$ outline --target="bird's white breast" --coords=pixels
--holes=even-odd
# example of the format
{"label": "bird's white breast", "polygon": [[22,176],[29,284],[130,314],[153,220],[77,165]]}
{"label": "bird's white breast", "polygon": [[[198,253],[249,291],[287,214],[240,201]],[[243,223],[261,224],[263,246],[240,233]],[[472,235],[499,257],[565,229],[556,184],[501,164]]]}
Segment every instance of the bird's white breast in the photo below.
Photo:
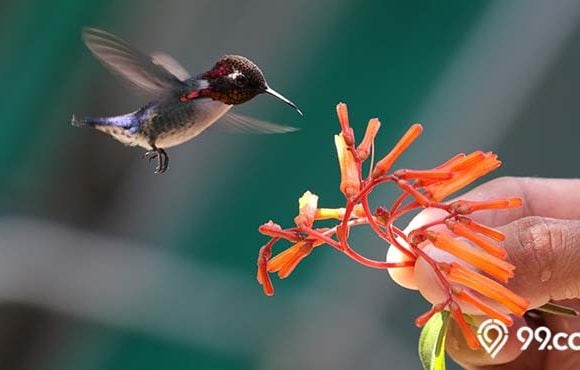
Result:
{"label": "bird's white breast", "polygon": [[228,105],[221,102],[207,99],[197,100],[192,102],[196,108],[186,124],[168,130],[157,136],[156,141],[156,146],[162,148],[167,148],[175,146],[190,140],[198,135],[214,123],[230,110],[233,105]]}

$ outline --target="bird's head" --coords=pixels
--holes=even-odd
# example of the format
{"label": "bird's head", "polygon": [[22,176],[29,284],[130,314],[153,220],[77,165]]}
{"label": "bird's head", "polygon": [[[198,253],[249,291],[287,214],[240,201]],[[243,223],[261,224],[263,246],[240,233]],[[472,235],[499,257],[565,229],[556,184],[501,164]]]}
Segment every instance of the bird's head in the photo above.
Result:
{"label": "bird's head", "polygon": [[251,61],[243,56],[233,55],[226,55],[216,62],[212,69],[204,73],[201,77],[208,82],[210,90],[209,94],[213,99],[218,100],[226,104],[240,104],[249,101],[257,95],[265,93],[273,96],[296,109],[301,114],[302,114],[296,105],[288,99],[269,87],[263,74],[259,67]]}

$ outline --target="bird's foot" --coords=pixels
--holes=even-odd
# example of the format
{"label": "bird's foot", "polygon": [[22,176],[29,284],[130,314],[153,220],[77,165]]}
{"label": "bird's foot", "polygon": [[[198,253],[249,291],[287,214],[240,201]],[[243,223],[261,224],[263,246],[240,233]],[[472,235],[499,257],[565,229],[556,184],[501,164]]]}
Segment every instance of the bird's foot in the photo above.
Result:
{"label": "bird's foot", "polygon": [[165,150],[158,148],[154,148],[146,152],[143,156],[143,158],[148,159],[150,163],[153,159],[157,159],[157,165],[155,171],[156,174],[162,174],[167,171],[168,166],[169,158]]}

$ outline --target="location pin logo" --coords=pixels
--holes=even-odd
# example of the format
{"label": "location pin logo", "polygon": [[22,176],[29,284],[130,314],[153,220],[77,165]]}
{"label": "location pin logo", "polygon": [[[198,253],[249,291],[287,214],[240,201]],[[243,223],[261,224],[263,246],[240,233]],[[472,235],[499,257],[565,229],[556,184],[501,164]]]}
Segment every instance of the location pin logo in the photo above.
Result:
{"label": "location pin logo", "polygon": [[480,324],[477,331],[477,338],[482,346],[492,358],[495,358],[498,353],[505,345],[508,339],[508,329],[506,325],[497,319],[488,319]]}

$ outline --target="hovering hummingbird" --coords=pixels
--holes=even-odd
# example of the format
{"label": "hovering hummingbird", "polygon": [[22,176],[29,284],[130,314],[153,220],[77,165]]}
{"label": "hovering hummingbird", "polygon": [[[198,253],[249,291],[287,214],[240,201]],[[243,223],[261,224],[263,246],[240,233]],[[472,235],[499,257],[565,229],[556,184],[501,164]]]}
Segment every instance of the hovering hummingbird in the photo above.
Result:
{"label": "hovering hummingbird", "polygon": [[81,119],[72,116],[72,124],[76,126],[91,127],[108,134],[124,144],[131,146],[139,146],[147,150],[143,158],[157,159],[156,173],[164,173],[167,169],[169,159],[165,149],[178,145],[195,137],[222,117],[227,118],[232,128],[244,131],[267,133],[282,133],[296,130],[291,127],[281,126],[228,112],[234,106],[249,101],[257,95],[265,93],[273,96],[296,109],[301,116],[302,113],[295,104],[268,86],[264,76],[259,67],[245,57],[236,55],[227,55],[218,60],[210,70],[193,77],[172,57],[163,53],[148,55],[134,48],[123,40],[103,30],[87,27],[83,32],[83,38],[88,48],[104,65],[139,88],[153,95],[154,99],[138,110],[127,114],[110,117],[88,117]]}

